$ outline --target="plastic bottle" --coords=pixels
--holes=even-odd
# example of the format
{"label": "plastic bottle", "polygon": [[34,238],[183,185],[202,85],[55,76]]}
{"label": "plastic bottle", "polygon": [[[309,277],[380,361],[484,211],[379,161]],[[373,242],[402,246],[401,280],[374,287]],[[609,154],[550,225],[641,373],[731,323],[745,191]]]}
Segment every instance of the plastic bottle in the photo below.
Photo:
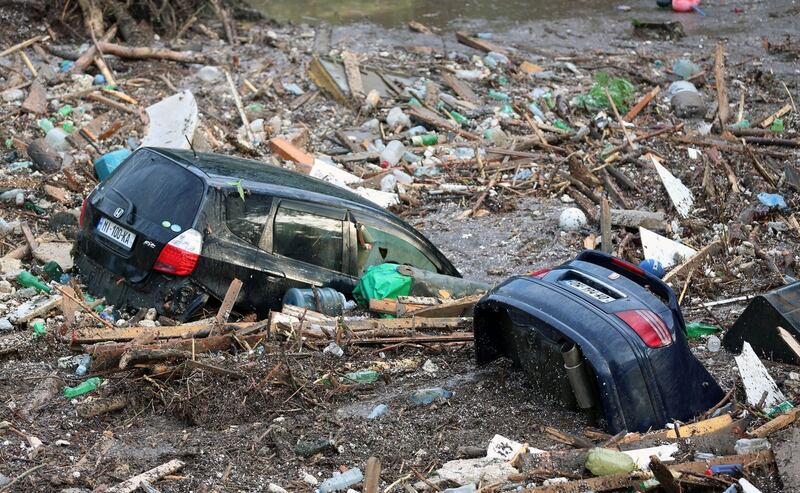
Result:
{"label": "plastic bottle", "polygon": [[546,118],[544,114],[541,110],[535,103],[532,102],[528,104],[528,109],[533,113],[535,117],[539,118],[542,122],[546,121]]}
{"label": "plastic bottle", "polygon": [[602,448],[594,448],[589,451],[585,465],[595,476],[604,476],[616,474],[624,474],[629,473],[636,469],[636,465],[632,459],[627,455],[621,452],[614,450]]}
{"label": "plastic bottle", "polygon": [[428,134],[412,136],[411,141],[412,145],[417,146],[430,146],[438,144],[438,135],[434,133],[432,134]]}
{"label": "plastic bottle", "polygon": [[388,174],[380,180],[380,187],[381,191],[386,192],[392,192],[396,191],[397,183],[397,178],[392,174]]}
{"label": "plastic bottle", "polygon": [[776,118],[770,127],[771,132],[780,133],[784,132],[785,128],[783,121],[779,118]]}
{"label": "plastic bottle", "polygon": [[224,76],[217,66],[203,66],[197,73],[197,77],[204,82],[213,82],[222,78]]}
{"label": "plastic bottle", "polygon": [[48,285],[38,278],[29,272],[23,271],[18,274],[17,278],[17,282],[24,287],[32,287],[37,289],[48,294],[51,294],[51,289]]}
{"label": "plastic bottle", "polygon": [[43,269],[48,279],[52,281],[58,281],[64,273],[60,265],[55,261],[49,261],[44,265]]}
{"label": "plastic bottle", "polygon": [[484,73],[480,70],[455,70],[455,77],[459,79],[472,81],[480,79]]}
{"label": "plastic bottle", "polygon": [[50,130],[46,135],[45,140],[51,147],[57,151],[70,151],[70,145],[66,139],[68,134],[63,128],[57,127]]}
{"label": "plastic bottle", "polygon": [[[342,313],[343,306],[346,301],[345,296],[334,289],[326,287],[326,288],[316,288],[316,297],[313,289],[309,289],[292,288],[286,291],[282,301],[284,305],[291,305],[315,311],[319,311],[324,314],[336,316]],[[317,301],[319,301],[319,307],[317,307]]]}
{"label": "plastic bottle", "polygon": [[389,407],[385,404],[379,404],[371,411],[367,418],[370,419],[376,419],[385,414],[389,412]]}
{"label": "plastic bottle", "polygon": [[468,122],[468,119],[463,115],[462,115],[454,110],[449,112],[450,116],[460,125],[462,125],[467,122]]}
{"label": "plastic bottle", "polygon": [[681,118],[700,118],[704,116],[706,111],[705,104],[702,97],[693,84],[687,81],[675,81],[669,87],[667,93],[670,99],[671,104],[676,115]]}
{"label": "plastic bottle", "polygon": [[318,489],[318,493],[326,493],[344,490],[362,481],[363,477],[362,471],[358,468],[353,468],[341,474],[336,475],[320,484]]}
{"label": "plastic bottle", "polygon": [[102,379],[99,377],[93,377],[86,380],[78,385],[74,387],[65,387],[63,393],[66,398],[73,398],[92,391],[96,389],[102,382]]}
{"label": "plastic bottle", "polygon": [[32,322],[31,327],[33,330],[34,334],[38,337],[44,336],[46,333],[46,327],[44,319],[38,319]]}
{"label": "plastic bottle", "polygon": [[387,125],[393,129],[397,128],[398,126],[407,127],[411,127],[411,121],[409,117],[405,114],[401,108],[396,106],[391,109],[387,115],[386,120]]}
{"label": "plastic bottle", "polygon": [[771,448],[768,438],[761,438],[747,439],[745,438],[737,440],[734,449],[737,455],[743,455],[769,449]]}
{"label": "plastic bottle", "polygon": [[366,369],[364,370],[359,370],[355,372],[346,373],[341,380],[341,383],[346,384],[354,384],[352,383],[362,384],[371,383],[376,382],[380,375],[377,371],[373,370]]}
{"label": "plastic bottle", "polygon": [[510,98],[508,94],[494,90],[495,89],[489,89],[488,93],[487,93],[490,98],[501,101],[508,101]]}
{"label": "plastic bottle", "polygon": [[92,359],[90,354],[85,354],[80,357],[77,367],[75,371],[75,375],[81,377],[85,375],[88,371],[92,363]]}
{"label": "plastic bottle", "polygon": [[488,53],[484,58],[485,61],[488,66],[493,67],[499,64],[507,65],[511,62],[508,57],[500,53],[492,51]]}
{"label": "plastic bottle", "polygon": [[323,354],[329,354],[336,357],[341,358],[344,354],[343,350],[336,342],[332,342],[323,349]]}
{"label": "plastic bottle", "polygon": [[43,131],[46,134],[55,127],[53,123],[51,119],[46,118],[42,118],[37,121],[37,124]]}
{"label": "plastic bottle", "polygon": [[394,140],[388,143],[380,155],[380,162],[382,167],[387,168],[397,164],[405,151],[404,145],[400,141]]}
{"label": "plastic bottle", "polygon": [[707,342],[707,347],[708,351],[715,353],[721,349],[721,341],[718,336],[713,335],[709,335]]}
{"label": "plastic bottle", "polygon": [[414,391],[410,396],[411,402],[421,405],[428,405],[440,398],[447,399],[451,398],[454,394],[453,392],[439,387],[423,389]]}
{"label": "plastic bottle", "polygon": [[672,68],[673,73],[683,79],[687,79],[691,77],[696,74],[700,73],[702,70],[699,66],[690,60],[686,58],[682,58],[675,61]]}

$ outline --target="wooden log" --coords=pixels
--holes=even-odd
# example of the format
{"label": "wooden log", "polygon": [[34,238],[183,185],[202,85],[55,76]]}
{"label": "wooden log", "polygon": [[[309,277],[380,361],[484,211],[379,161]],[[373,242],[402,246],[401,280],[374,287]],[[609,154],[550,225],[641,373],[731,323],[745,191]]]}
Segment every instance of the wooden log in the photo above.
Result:
{"label": "wooden log", "polygon": [[10,54],[14,53],[27,47],[37,43],[46,41],[50,39],[50,36],[44,35],[39,35],[19,43],[8,48],[0,52],[0,58],[4,57]]}
{"label": "wooden log", "polygon": [[150,483],[154,482],[181,469],[185,465],[182,461],[175,459],[131,478],[106,490],[107,493],[132,493],[140,487],[143,481]]}
{"label": "wooden log", "polygon": [[652,100],[660,91],[660,86],[656,86],[638,101],[621,120],[628,122],[632,121]]}
{"label": "wooden log", "polygon": [[607,198],[603,197],[601,202],[600,213],[601,245],[602,251],[610,254],[613,250],[612,238],[610,205]]}
{"label": "wooden log", "polygon": [[127,406],[128,402],[127,397],[123,395],[116,395],[108,398],[104,398],[88,400],[81,403],[76,406],[76,411],[79,416],[85,419],[96,416],[116,411],[122,409]]}
{"label": "wooden log", "polygon": [[135,363],[139,363],[143,361],[150,362],[179,359],[188,359],[192,358],[192,352],[176,349],[163,349],[141,348],[133,348],[126,351],[122,356],[118,365],[120,369],[125,369]]}
{"label": "wooden log", "polygon": [[471,36],[465,32],[456,32],[456,40],[460,43],[483,52],[494,52],[509,56],[510,54],[509,50],[492,42],[474,37]]}
{"label": "wooden log", "polygon": [[[83,328],[76,330],[72,337],[73,344],[84,344],[108,341],[129,341],[144,334],[153,335],[154,339],[161,339],[184,338],[189,336],[207,334],[216,324],[202,324],[196,325],[184,324],[175,326],[143,327]],[[255,324],[249,322],[240,322],[226,325],[241,329]]]}
{"label": "wooden log", "polygon": [[442,74],[442,79],[446,85],[450,87],[459,97],[471,103],[476,104],[479,102],[476,94],[471,88],[468,83],[457,78],[452,74],[446,72]]}
{"label": "wooden log", "polygon": [[162,48],[142,47],[130,47],[103,41],[98,41],[98,47],[103,53],[117,56],[121,58],[132,59],[156,59],[173,61],[183,63],[203,63],[207,61],[204,56],[190,52],[180,52]]}
{"label": "wooden log", "polygon": [[364,339],[351,339],[348,344],[359,345],[382,345],[405,344],[449,343],[454,342],[469,342],[474,340],[474,335],[470,332],[456,332],[448,335],[438,336],[430,336],[426,335],[403,337],[384,337]]}
{"label": "wooden log", "polygon": [[672,473],[667,466],[666,467],[656,455],[652,455],[650,458],[650,469],[666,493],[682,493],[682,490],[680,486],[676,481]]}
{"label": "wooden log", "polygon": [[[71,73],[80,72],[86,69],[94,60],[98,53],[98,48],[97,44],[92,44],[75,62],[64,74],[60,76],[62,78]],[[117,28],[116,24],[110,27],[102,36],[98,43],[107,42],[114,38],[117,32]]]}

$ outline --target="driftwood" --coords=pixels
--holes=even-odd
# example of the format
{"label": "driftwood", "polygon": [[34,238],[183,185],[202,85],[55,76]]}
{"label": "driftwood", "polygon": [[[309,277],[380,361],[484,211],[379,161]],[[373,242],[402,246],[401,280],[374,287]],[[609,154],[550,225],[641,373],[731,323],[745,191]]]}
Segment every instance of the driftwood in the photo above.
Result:
{"label": "driftwood", "polygon": [[156,59],[173,61],[183,63],[204,63],[207,59],[202,55],[191,52],[180,52],[163,48],[141,47],[130,47],[103,41],[98,41],[97,45],[104,54],[113,55],[121,58],[132,59]]}
{"label": "driftwood", "polygon": [[170,461],[131,478],[108,489],[106,493],[131,493],[137,490],[143,482],[151,483],[175,472],[182,468],[184,464],[181,460],[174,459]]}
{"label": "driftwood", "polygon": [[116,395],[109,398],[94,399],[85,401],[77,405],[76,408],[77,414],[84,419],[99,415],[116,411],[124,408],[129,403],[126,397],[122,395]]}
{"label": "driftwood", "polygon": [[144,361],[149,362],[179,359],[189,359],[193,356],[191,352],[177,349],[161,349],[139,348],[134,348],[126,351],[122,356],[119,363],[119,368],[124,369],[135,363]]}

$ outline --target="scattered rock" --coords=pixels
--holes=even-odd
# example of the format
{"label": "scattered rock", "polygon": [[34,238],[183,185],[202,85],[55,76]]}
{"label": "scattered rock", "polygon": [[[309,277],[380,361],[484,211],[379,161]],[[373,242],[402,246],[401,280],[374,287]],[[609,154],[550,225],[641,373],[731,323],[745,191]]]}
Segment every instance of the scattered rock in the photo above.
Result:
{"label": "scattered rock", "polygon": [[488,484],[505,481],[510,475],[519,473],[518,470],[505,461],[485,458],[452,460],[444,464],[437,472],[440,477],[460,485],[472,483],[483,483]]}
{"label": "scattered rock", "polygon": [[21,107],[22,110],[30,113],[39,114],[45,114],[47,111],[47,94],[43,85],[37,81],[34,81],[30,87],[28,95]]}
{"label": "scattered rock", "polygon": [[55,173],[61,169],[62,160],[57,151],[46,142],[44,138],[40,138],[35,140],[28,146],[27,153],[33,163],[34,168],[42,173],[49,174]]}
{"label": "scattered rock", "polygon": [[65,272],[73,268],[73,260],[71,254],[72,244],[63,242],[42,242],[36,249],[33,254],[34,258],[43,263],[54,261],[58,263]]}

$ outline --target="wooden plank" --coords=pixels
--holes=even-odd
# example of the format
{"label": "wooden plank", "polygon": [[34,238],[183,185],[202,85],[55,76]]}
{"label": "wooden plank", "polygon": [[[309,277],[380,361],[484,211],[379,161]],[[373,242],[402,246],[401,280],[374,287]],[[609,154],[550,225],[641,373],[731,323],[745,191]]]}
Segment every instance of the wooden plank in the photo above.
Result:
{"label": "wooden plank", "polygon": [[503,47],[489,41],[470,36],[465,32],[461,31],[456,33],[456,40],[460,43],[483,52],[496,52],[510,57],[510,51]]}
{"label": "wooden plank", "polygon": [[746,392],[747,403],[753,406],[757,406],[760,402],[764,393],[767,393],[766,399],[763,403],[764,410],[778,405],[787,399],[778,388],[775,382],[748,342],[744,342],[741,355],[734,357]]}
{"label": "wooden plank", "polygon": [[370,457],[367,462],[364,478],[364,482],[363,493],[378,493],[380,484],[381,461],[375,457]]}
{"label": "wooden plank", "polygon": [[51,38],[50,36],[44,35],[39,35],[10,47],[0,52],[0,58],[1,58],[32,45],[36,43],[45,41]]}
{"label": "wooden plank", "polygon": [[774,113],[763,120],[759,125],[763,128],[767,128],[771,126],[775,119],[780,118],[792,110],[792,104],[788,103],[782,107]]}
{"label": "wooden plank", "polygon": [[22,231],[26,241],[28,245],[32,254],[38,247],[38,243],[34,237],[27,222],[23,222],[20,227]]}
{"label": "wooden plank", "polygon": [[474,335],[470,332],[458,332],[447,335],[439,336],[420,335],[420,336],[384,337],[361,339],[352,339],[348,341],[349,344],[358,345],[381,345],[404,344],[442,343],[459,342],[469,342],[474,340]]}
{"label": "wooden plank", "polygon": [[800,343],[784,328],[779,326],[777,329],[779,337],[783,340],[787,347],[794,353],[795,357],[795,363],[800,362]]}
{"label": "wooden plank", "polygon": [[719,42],[716,48],[714,69],[717,94],[718,110],[718,115],[722,130],[729,120],[730,114],[730,110],[727,90],[725,78],[725,63],[724,44]]}
{"label": "wooden plank", "polygon": [[473,308],[476,303],[480,300],[483,295],[474,295],[454,300],[451,302],[420,309],[414,312],[414,317],[426,317],[430,318],[443,317],[462,317]]}
{"label": "wooden plank", "polygon": [[717,240],[704,247],[689,259],[672,269],[664,276],[663,281],[668,282],[674,277],[695,268],[704,261],[707,256],[715,254],[722,246],[721,240]]}
{"label": "wooden plank", "polygon": [[446,72],[442,74],[442,79],[446,85],[452,89],[459,97],[471,103],[476,104],[478,103],[478,98],[467,82],[460,80],[452,74]]}
{"label": "wooden plank", "polygon": [[776,417],[752,431],[748,432],[749,435],[755,438],[763,438],[768,436],[775,432],[787,427],[794,423],[797,419],[798,415],[800,412],[800,408],[795,408],[787,412]]}
{"label": "wooden plank", "polygon": [[216,322],[220,324],[226,323],[230,315],[234,305],[235,304],[241,290],[243,282],[235,277],[230,284],[216,316]]}
{"label": "wooden plank", "polygon": [[660,91],[660,86],[656,86],[650,91],[639,101],[634,106],[627,114],[621,118],[625,121],[629,122],[633,120],[652,100]]}
{"label": "wooden plank", "polygon": [[363,82],[361,76],[358,58],[351,52],[346,50],[342,52],[342,57],[346,76],[351,96],[358,101],[365,97]]}
{"label": "wooden plank", "polygon": [[[184,338],[196,334],[207,332],[216,326],[216,324],[211,324],[191,325],[185,324],[176,326],[144,327],[95,328],[82,328],[75,331],[72,340],[73,344],[85,344],[97,342],[116,341],[129,341],[144,334],[151,335],[156,339]],[[250,322],[238,322],[238,323],[227,324],[239,328],[245,328],[254,324]]]}
{"label": "wooden plank", "polygon": [[[76,319],[75,312],[81,310],[82,307],[68,296],[62,296],[61,304],[61,308],[67,327],[71,327],[75,323]],[[74,290],[71,286],[64,286],[62,290],[73,297],[73,298],[77,296]]]}
{"label": "wooden plank", "polygon": [[608,198],[603,195],[600,206],[600,218],[601,240],[601,247],[603,252],[611,254],[613,250],[612,237],[610,204]]}
{"label": "wooden plank", "polygon": [[357,332],[371,330],[405,330],[409,329],[424,330],[452,330],[469,326],[473,322],[470,317],[425,318],[424,318],[415,317],[391,319],[370,319],[349,321],[345,320],[343,323],[350,331]]}

